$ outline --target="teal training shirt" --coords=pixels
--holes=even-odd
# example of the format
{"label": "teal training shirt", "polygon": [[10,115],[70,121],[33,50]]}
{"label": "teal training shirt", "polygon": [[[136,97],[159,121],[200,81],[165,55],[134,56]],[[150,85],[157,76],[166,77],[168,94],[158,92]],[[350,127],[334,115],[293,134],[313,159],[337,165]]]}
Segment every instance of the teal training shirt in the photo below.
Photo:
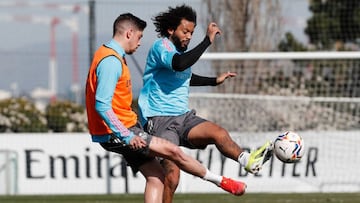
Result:
{"label": "teal training shirt", "polygon": [[192,72],[190,67],[183,71],[175,71],[172,67],[172,59],[175,54],[179,53],[176,49],[175,45],[167,38],[160,38],[154,42],[148,53],[145,70],[143,78],[143,88],[141,89],[138,102],[140,111],[140,120],[143,125],[145,124],[148,117],[159,116],[176,116],[181,115],[189,111],[188,103],[190,79]]}

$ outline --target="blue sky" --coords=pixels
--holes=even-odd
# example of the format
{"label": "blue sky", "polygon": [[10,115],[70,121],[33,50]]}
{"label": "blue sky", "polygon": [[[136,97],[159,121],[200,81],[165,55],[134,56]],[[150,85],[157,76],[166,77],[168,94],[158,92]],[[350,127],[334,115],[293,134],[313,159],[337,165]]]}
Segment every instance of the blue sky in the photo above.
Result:
{"label": "blue sky", "polygon": [[[42,23],[24,22],[11,22],[4,20],[4,16],[32,16],[32,18],[50,18],[55,16],[60,18],[62,22],[74,17],[78,18],[79,26],[79,30],[78,57],[80,86],[83,85],[86,77],[89,64],[88,51],[88,15],[82,12],[75,14],[65,11],[53,9],[46,9],[40,6],[36,7],[27,7],[23,6],[13,7],[6,6],[6,3],[19,1],[5,0],[0,1],[0,23],[1,27],[0,38],[0,58],[2,61],[0,80],[0,89],[9,91],[15,83],[19,92],[30,92],[36,87],[48,88],[48,82],[49,57],[50,43],[50,26]],[[142,45],[134,55],[139,65],[143,67],[147,51],[153,41],[157,37],[150,19],[159,12],[166,10],[168,6],[174,6],[183,3],[191,5],[196,9],[199,15],[198,24],[202,21],[201,16],[202,10],[200,0],[183,1],[177,0],[168,1],[164,0],[128,0],[124,1],[106,0],[102,0],[96,3],[96,47],[111,39],[113,20],[121,13],[130,12],[147,21],[148,25],[144,33],[144,37],[142,40]],[[72,81],[72,46],[71,42],[72,36],[72,31],[61,22],[56,28],[57,76],[58,92],[64,95],[68,94]],[[289,21],[286,26],[286,29],[292,31],[296,37],[306,43],[306,37],[303,33],[301,25],[309,15],[307,8],[307,0],[299,0],[295,1],[287,0],[282,0],[284,9],[283,14]],[[31,0],[33,1],[21,1],[41,4],[48,3],[64,4],[68,5],[75,2],[80,2],[80,5],[87,6],[87,1]],[[204,27],[200,24],[196,30],[190,47],[197,44],[204,36]],[[134,90],[135,94],[142,85],[141,76],[136,70],[132,72],[133,77]],[[130,60],[130,66],[134,64]]]}

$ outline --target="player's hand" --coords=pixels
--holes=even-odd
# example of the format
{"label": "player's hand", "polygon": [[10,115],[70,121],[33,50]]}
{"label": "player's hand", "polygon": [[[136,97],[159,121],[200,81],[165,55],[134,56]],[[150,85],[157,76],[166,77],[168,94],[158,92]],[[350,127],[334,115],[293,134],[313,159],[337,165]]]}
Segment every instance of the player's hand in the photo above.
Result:
{"label": "player's hand", "polygon": [[220,29],[215,22],[211,22],[208,26],[207,32],[207,36],[208,36],[211,42],[211,44],[214,40],[216,35],[219,34],[219,35],[221,34],[221,30]]}
{"label": "player's hand", "polygon": [[136,135],[130,140],[129,147],[132,149],[136,150],[140,149],[144,147],[146,147],[146,141],[139,136],[137,135]]}
{"label": "player's hand", "polygon": [[217,85],[221,84],[222,83],[228,78],[235,77],[237,74],[233,72],[228,71],[228,72],[222,74],[216,78]]}

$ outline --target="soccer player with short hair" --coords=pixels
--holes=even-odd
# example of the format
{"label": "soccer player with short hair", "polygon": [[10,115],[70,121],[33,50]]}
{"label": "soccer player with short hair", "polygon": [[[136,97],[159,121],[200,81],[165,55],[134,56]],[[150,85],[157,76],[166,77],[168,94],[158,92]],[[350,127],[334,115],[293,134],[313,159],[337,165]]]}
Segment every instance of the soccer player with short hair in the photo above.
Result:
{"label": "soccer player with short hair", "polygon": [[112,40],[98,48],[94,55],[93,60],[88,75],[86,85],[86,107],[88,119],[88,126],[93,142],[99,143],[105,150],[117,153],[122,155],[130,166],[134,172],[140,171],[146,180],[145,193],[145,203],[161,203],[163,195],[164,175],[163,169],[159,162],[155,157],[162,157],[173,161],[179,167],[183,170],[193,175],[215,184],[224,190],[236,195],[240,195],[244,194],[246,186],[244,183],[227,178],[213,173],[208,170],[199,162],[190,156],[186,154],[176,145],[164,139],[150,135],[144,131],[137,119],[136,113],[131,109],[132,97],[132,88],[130,71],[124,59],[124,55],[134,53],[140,45],[140,41],[143,35],[143,31],[146,26],[146,22],[135,16],[130,13],[126,13],[118,16],[114,22],[113,27],[113,36]]}
{"label": "soccer player with short hair", "polygon": [[[141,120],[146,129],[149,133],[166,139],[178,145],[187,147],[193,149],[203,149],[210,144],[214,144],[223,155],[236,161],[250,173],[257,173],[261,168],[263,164],[272,154],[272,143],[268,142],[257,150],[251,153],[246,152],[236,143],[232,139],[227,131],[220,126],[214,123],[197,116],[195,110],[190,110],[188,104],[190,85],[217,85],[222,83],[226,78],[235,76],[235,73],[226,73],[216,78],[211,78],[197,75],[192,73],[191,67],[214,41],[216,36],[222,33],[216,23],[212,22],[208,25],[207,33],[202,42],[188,52],[187,49],[196,26],[196,12],[190,7],[184,4],[174,8],[170,6],[167,11],[160,13],[152,19],[159,37],[153,44],[148,53],[145,70],[143,77],[143,84],[138,101],[140,109]],[[168,160],[164,160],[163,163],[166,173],[164,197],[164,202],[171,202],[178,183],[180,174],[179,169],[174,163]]]}

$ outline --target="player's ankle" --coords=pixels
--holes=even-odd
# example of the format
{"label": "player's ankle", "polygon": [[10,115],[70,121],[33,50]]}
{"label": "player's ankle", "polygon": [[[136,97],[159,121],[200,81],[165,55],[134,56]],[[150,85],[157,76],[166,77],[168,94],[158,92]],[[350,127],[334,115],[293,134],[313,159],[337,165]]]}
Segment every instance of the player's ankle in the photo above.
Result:
{"label": "player's ankle", "polygon": [[245,167],[247,164],[249,159],[250,153],[244,151],[239,155],[238,159],[238,163],[239,162],[241,166]]}

